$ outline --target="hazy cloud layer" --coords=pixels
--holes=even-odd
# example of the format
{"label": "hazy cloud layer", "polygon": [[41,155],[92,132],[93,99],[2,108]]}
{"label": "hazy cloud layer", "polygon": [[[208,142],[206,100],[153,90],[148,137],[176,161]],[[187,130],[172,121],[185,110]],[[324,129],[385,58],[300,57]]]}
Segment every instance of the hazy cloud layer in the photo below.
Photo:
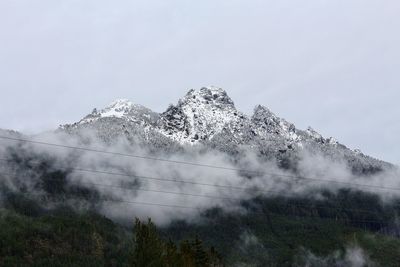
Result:
{"label": "hazy cloud layer", "polygon": [[366,0],[344,1],[251,1],[227,0],[185,1],[181,0],[119,1],[90,0],[52,1],[6,0],[0,2],[0,92],[0,127],[37,132],[55,127],[59,124],[76,121],[95,107],[101,107],[116,98],[127,98],[160,112],[184,94],[186,90],[212,84],[227,89],[239,108],[249,113],[256,104],[264,104],[280,115],[304,128],[310,125],[327,136],[333,136],[353,148],[360,148],[368,154],[397,163],[400,162],[397,138],[400,131],[398,120],[400,113],[398,106],[399,92],[400,36],[398,32],[400,25],[400,2],[395,0],[380,1]]}
{"label": "hazy cloud layer", "polygon": [[[267,162],[255,156],[254,151],[243,149],[242,157],[238,163],[233,163],[232,158],[225,154],[214,151],[193,148],[181,153],[166,156],[161,152],[155,155],[148,152],[145,148],[127,143],[126,139],[115,140],[111,146],[99,141],[92,132],[81,133],[82,140],[63,133],[37,136],[38,140],[52,143],[78,147],[91,147],[98,150],[160,158],[167,158],[174,161],[192,162],[235,169],[244,168],[260,174],[244,175],[244,171],[239,171],[186,165],[160,161],[127,157],[26,143],[19,144],[19,155],[33,155],[32,164],[43,158],[52,163],[54,170],[69,170],[68,182],[73,185],[96,190],[102,199],[118,201],[96,201],[101,203],[100,211],[114,219],[130,220],[136,216],[143,218],[151,217],[158,223],[167,223],[175,219],[195,220],[202,211],[216,206],[230,212],[246,212],[241,206],[239,202],[259,196],[281,196],[292,197],[304,195],[318,199],[323,197],[318,193],[320,189],[335,191],[341,188],[353,188],[364,191],[373,192],[381,196],[385,202],[399,197],[400,190],[383,190],[370,186],[382,186],[392,188],[400,188],[399,171],[395,169],[385,171],[373,176],[363,177],[354,176],[345,162],[335,162],[321,155],[304,153],[298,165],[299,175],[303,177],[334,181],[335,182],[323,182],[316,180],[298,180],[293,174],[278,168],[275,162]],[[2,182],[13,191],[25,186],[29,193],[40,194],[44,193],[33,187],[39,177],[37,171],[24,170],[21,166],[9,165],[2,161],[0,173],[11,173],[2,177]],[[8,147],[16,147],[15,142],[10,141],[8,146],[0,146],[0,159],[11,158]],[[139,203],[153,203],[167,206],[150,206]],[[353,186],[349,184],[367,184],[371,187]],[[171,207],[167,205],[186,207],[189,208]],[[94,169],[97,173],[85,171]],[[87,144],[81,144],[83,139]]]}
{"label": "hazy cloud layer", "polygon": [[[347,247],[344,252],[342,251],[335,251],[330,255],[326,257],[319,257],[308,251],[305,251],[303,256],[305,262],[301,267],[340,267],[344,266],[353,267],[362,267],[366,266],[371,267],[375,267],[380,266],[372,261],[363,249],[357,246],[353,245]],[[295,265],[297,267],[301,265]]]}

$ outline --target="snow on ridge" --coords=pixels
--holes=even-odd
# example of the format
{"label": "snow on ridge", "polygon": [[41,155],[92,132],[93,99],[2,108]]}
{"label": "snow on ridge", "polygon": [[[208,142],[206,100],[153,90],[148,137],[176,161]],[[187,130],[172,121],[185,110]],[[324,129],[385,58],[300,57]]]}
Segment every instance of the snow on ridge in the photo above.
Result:
{"label": "snow on ridge", "polygon": [[252,117],[252,121],[258,126],[258,132],[260,135],[271,134],[276,134],[291,142],[299,142],[300,138],[297,132],[295,125],[289,122],[284,119],[277,116],[266,107],[261,105],[257,105],[254,110],[254,113]]}
{"label": "snow on ridge", "polygon": [[312,128],[313,127],[308,127],[306,131],[305,131],[308,136],[312,138],[314,140],[318,142],[327,143],[333,146],[335,146],[339,144],[339,142],[334,138],[333,137],[325,138],[319,133]]}
{"label": "snow on ridge", "polygon": [[99,113],[101,117],[115,117],[122,118],[134,108],[140,105],[134,105],[131,101],[130,101],[126,99],[118,99],[112,102],[112,103],[102,110]]}
{"label": "snow on ridge", "polygon": [[228,95],[225,90],[221,88],[213,86],[203,87],[201,89],[197,90],[192,89],[188,91],[188,92],[183,98],[179,100],[178,105],[184,104],[190,102],[200,104],[204,104],[216,107],[225,108],[229,107],[231,108],[235,108],[232,99]]}
{"label": "snow on ridge", "polygon": [[85,124],[94,122],[101,118],[116,118],[139,122],[142,120],[146,120],[148,121],[152,120],[154,121],[158,114],[143,106],[138,104],[134,104],[134,103],[127,99],[117,99],[104,108],[100,110],[94,109],[91,114],[88,115],[78,122],[77,124]]}
{"label": "snow on ridge", "polygon": [[117,99],[100,111],[95,110],[90,114],[81,120],[78,124],[84,124],[94,122],[101,118],[118,118],[142,125],[146,128],[150,128],[182,144],[195,144],[201,141],[211,140],[215,135],[222,133],[231,135],[239,141],[248,127],[252,128],[253,132],[261,136],[276,134],[293,143],[301,140],[296,132],[294,125],[278,117],[267,108],[260,105],[256,107],[253,115],[251,118],[236,109],[232,100],[225,91],[221,88],[213,86],[208,86],[196,90],[192,89],[182,98],[178,102],[176,106],[172,105],[165,112],[161,114],[152,111],[140,105],[134,104],[129,100],[125,99]]}
{"label": "snow on ridge", "polygon": [[188,145],[202,144],[220,148],[224,151],[235,151],[234,145],[252,146],[259,147],[264,155],[276,155],[280,158],[286,155],[291,155],[303,149],[309,149],[322,152],[333,157],[340,157],[344,155],[353,162],[363,162],[369,166],[380,166],[378,162],[363,154],[358,150],[351,150],[339,143],[334,138],[325,138],[310,127],[306,130],[297,129],[293,124],[277,116],[267,108],[260,105],[256,107],[252,116],[248,116],[236,109],[233,102],[223,89],[216,87],[204,87],[198,90],[191,90],[174,105],[170,105],[166,111],[160,114],[142,106],[134,104],[130,101],[125,99],[118,99],[100,111],[95,110],[80,121],[69,125],[61,125],[60,129],[72,132],[87,128],[95,129],[103,134],[105,138],[124,135],[128,137],[138,137],[144,140],[162,144]]}
{"label": "snow on ridge", "polygon": [[160,114],[152,111],[146,107],[133,103],[127,99],[117,99],[100,111],[95,110],[80,121],[72,126],[76,126],[94,122],[102,118],[115,118],[119,119],[140,125],[145,128],[160,133],[169,138],[182,144],[195,144],[202,141],[208,141],[218,134],[228,135],[239,143],[249,132],[263,139],[268,139],[274,136],[281,138],[290,144],[297,144],[301,146],[302,141],[309,139],[319,142],[327,143],[331,145],[337,144],[337,141],[333,139],[325,139],[318,133],[309,127],[306,131],[297,130],[293,124],[277,116],[266,107],[260,105],[256,106],[253,115],[250,117],[241,112],[236,109],[233,101],[223,89],[215,86],[207,86],[197,90],[191,89],[187,93],[183,98],[179,99],[177,105],[172,105],[164,112]]}
{"label": "snow on ridge", "polygon": [[196,143],[202,140],[209,140],[215,135],[219,133],[230,123],[237,123],[239,120],[244,119],[244,115],[236,110],[233,102],[222,88],[211,86],[209,87],[204,87],[198,90],[191,89],[183,98],[179,100],[177,106],[171,106],[167,111],[162,114],[167,125],[161,130],[164,134],[181,143]]}
{"label": "snow on ridge", "polygon": [[306,133],[310,135],[309,136],[317,140],[321,140],[323,139],[322,135],[313,129],[313,128],[309,126],[306,130]]}

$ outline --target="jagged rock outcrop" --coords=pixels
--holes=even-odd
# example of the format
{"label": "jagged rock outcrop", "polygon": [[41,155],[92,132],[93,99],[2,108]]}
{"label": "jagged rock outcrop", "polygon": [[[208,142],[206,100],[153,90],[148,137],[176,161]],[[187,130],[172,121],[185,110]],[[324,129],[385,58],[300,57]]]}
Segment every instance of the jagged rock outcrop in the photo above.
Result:
{"label": "jagged rock outcrop", "polygon": [[285,167],[293,167],[301,152],[306,150],[312,153],[322,153],[334,160],[347,162],[350,168],[359,173],[373,173],[391,165],[362,154],[359,150],[352,150],[341,144],[333,138],[325,138],[310,127],[305,130],[297,129],[294,124],[278,117],[266,107],[259,105],[255,107],[253,115],[249,116],[237,110],[232,100],[223,89],[215,87],[204,87],[198,90],[191,89],[176,105],[170,105],[164,113],[156,113],[145,107],[126,100],[118,100],[101,110],[94,109],[92,113],[76,123],[61,126],[60,130],[75,134],[85,129],[93,130],[105,141],[111,141],[118,137],[124,136],[132,142],[138,142],[169,151],[174,151],[197,145],[220,150],[232,155],[238,154],[243,147],[251,148],[267,159],[274,158],[284,163]]}

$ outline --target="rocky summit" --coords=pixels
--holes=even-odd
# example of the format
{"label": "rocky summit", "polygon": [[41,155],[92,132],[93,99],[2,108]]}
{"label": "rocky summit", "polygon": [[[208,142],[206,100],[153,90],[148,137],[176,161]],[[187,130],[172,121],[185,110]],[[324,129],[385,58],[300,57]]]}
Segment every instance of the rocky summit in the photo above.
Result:
{"label": "rocky summit", "polygon": [[223,89],[216,87],[204,87],[198,90],[192,89],[174,105],[170,105],[165,112],[157,113],[143,106],[124,99],[117,100],[101,110],[95,109],[88,115],[78,122],[61,126],[59,130],[74,134],[84,129],[92,129],[107,143],[115,138],[124,136],[130,139],[165,148],[195,146],[199,145],[226,152],[236,154],[244,147],[249,147],[259,152],[261,157],[274,158],[281,162],[295,162],[299,154],[306,150],[312,153],[320,153],[334,160],[346,162],[353,171],[364,174],[378,171],[391,165],[363,154],[358,150],[351,150],[331,137],[326,138],[310,127],[305,130],[297,129],[295,125],[276,115],[266,107],[258,104],[251,116],[245,114],[236,109],[233,101]]}

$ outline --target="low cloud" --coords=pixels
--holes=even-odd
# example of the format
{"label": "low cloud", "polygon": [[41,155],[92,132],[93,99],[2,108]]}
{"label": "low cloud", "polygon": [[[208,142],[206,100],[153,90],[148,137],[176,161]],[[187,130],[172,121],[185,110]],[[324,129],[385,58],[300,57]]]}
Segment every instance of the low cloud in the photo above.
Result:
{"label": "low cloud", "polygon": [[[168,159],[169,162],[87,151],[22,142],[9,141],[7,146],[2,146],[0,152],[1,158],[8,158],[13,154],[9,151],[18,151],[22,157],[29,158],[28,163],[34,166],[34,162],[44,159],[52,163],[50,168],[67,171],[67,183],[96,191],[104,200],[97,204],[97,208],[104,214],[116,219],[130,220],[134,217],[146,218],[150,217],[162,225],[176,219],[196,220],[201,211],[215,206],[231,212],[245,212],[241,207],[240,202],[257,196],[304,195],[322,189],[334,191],[341,188],[353,187],[349,183],[369,184],[375,186],[400,187],[398,170],[390,170],[366,177],[355,176],[344,162],[335,162],[319,154],[303,154],[298,164],[298,174],[282,170],[275,162],[262,160],[254,150],[244,148],[240,159],[235,161],[228,155],[220,152],[194,147],[173,154],[162,152],[154,153],[139,145],[135,145],[123,138],[112,140],[111,144],[100,140],[93,132],[87,131],[79,137],[66,134],[61,132],[44,134],[36,137],[37,140],[73,147],[86,147],[101,151],[110,151],[122,154],[129,154]],[[19,166],[2,164],[1,171],[14,174],[10,176],[4,176],[3,183],[13,191],[23,187],[29,192],[44,193],[33,186],[39,175],[28,168],[23,169]],[[372,187],[355,186],[359,190],[377,193],[387,200],[397,197],[399,192],[395,191],[388,192]],[[192,162],[215,166],[224,166],[226,169],[181,164],[172,162]],[[256,171],[250,175],[244,171],[237,170],[238,168]],[[319,180],[330,180],[336,183],[328,183]],[[305,177],[313,179],[297,179],[297,177]]]}
{"label": "low cloud", "polygon": [[325,257],[321,257],[314,254],[308,251],[303,251],[302,255],[299,258],[300,264],[296,265],[298,267],[360,267],[373,267],[378,265],[372,261],[363,249],[357,246],[349,246],[343,251],[336,251]]}

